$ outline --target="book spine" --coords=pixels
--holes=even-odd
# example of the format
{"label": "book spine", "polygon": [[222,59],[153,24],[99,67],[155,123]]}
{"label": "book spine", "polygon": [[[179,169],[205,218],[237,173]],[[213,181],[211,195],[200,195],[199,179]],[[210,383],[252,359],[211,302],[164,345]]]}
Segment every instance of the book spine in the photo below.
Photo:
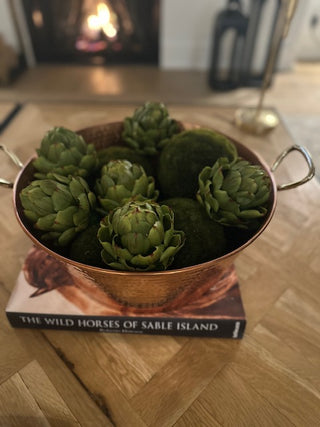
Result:
{"label": "book spine", "polygon": [[7,312],[7,317],[11,325],[18,328],[31,328],[44,329],[88,331],[112,333],[127,333],[161,335],[194,336],[241,339],[244,333],[246,323],[245,319],[200,319],[182,318],[140,317],[114,317],[96,316],[43,314]]}

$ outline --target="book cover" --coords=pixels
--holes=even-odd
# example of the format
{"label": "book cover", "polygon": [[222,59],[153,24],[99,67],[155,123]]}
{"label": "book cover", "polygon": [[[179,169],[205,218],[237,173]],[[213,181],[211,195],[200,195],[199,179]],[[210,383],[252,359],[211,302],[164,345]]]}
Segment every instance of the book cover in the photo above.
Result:
{"label": "book cover", "polygon": [[178,309],[148,313],[136,313],[134,309],[120,304],[101,290],[95,283],[72,266],[61,262],[52,257],[42,250],[34,247],[28,253],[14,289],[6,308],[6,313],[9,321],[13,327],[28,328],[94,331],[113,333],[131,333],[211,337],[241,339],[244,333],[246,322],[237,276],[234,267],[230,268],[218,283],[213,283],[211,288],[203,294],[194,293],[187,301],[181,301]]}

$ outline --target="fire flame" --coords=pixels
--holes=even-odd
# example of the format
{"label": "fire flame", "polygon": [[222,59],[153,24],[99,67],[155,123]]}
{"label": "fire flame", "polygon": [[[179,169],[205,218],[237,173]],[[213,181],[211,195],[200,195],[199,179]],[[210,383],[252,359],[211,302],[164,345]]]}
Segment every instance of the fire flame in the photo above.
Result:
{"label": "fire flame", "polygon": [[115,21],[114,15],[110,9],[105,3],[102,2],[97,5],[97,14],[95,15],[93,14],[88,16],[87,20],[87,24],[89,29],[94,31],[98,31],[102,30],[108,38],[114,38],[117,34],[116,22]]}

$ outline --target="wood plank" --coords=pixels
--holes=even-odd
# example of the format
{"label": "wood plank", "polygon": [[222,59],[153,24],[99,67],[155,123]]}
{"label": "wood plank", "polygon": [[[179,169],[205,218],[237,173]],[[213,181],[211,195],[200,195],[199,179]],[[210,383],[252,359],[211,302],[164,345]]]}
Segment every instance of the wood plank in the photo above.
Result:
{"label": "wood plank", "polygon": [[195,420],[201,420],[201,427],[218,427],[222,425],[212,417],[211,407],[210,409],[201,404],[197,404],[198,399],[180,418],[174,425],[176,427],[188,427],[192,426],[195,422]]}
{"label": "wood plank", "polygon": [[[243,298],[245,311],[250,314],[247,316],[247,332],[250,332],[255,326],[269,311],[288,287],[288,282],[287,275],[281,273],[277,264],[259,264],[259,266],[254,274],[241,280],[241,274],[239,277],[241,293]],[[249,255],[246,259],[248,264],[256,262]],[[239,260],[236,262],[236,266],[241,265],[241,260],[239,256]]]}
{"label": "wood plank", "polygon": [[[98,396],[101,402],[107,406],[112,420],[119,426],[126,426],[129,419],[132,426],[141,426],[145,424],[142,419],[136,412],[129,400],[131,396],[135,395],[154,375],[152,367],[156,362],[146,363],[134,349],[135,338],[140,341],[141,337],[131,337],[130,343],[126,344],[126,337],[118,334],[88,333],[68,332],[68,342],[61,333],[54,331],[45,331],[46,336],[55,347],[62,349],[65,356],[68,360],[72,360],[72,370],[94,396]],[[157,356],[154,349],[157,342],[155,337],[145,335],[144,340],[149,342],[143,355],[147,358],[146,349],[150,347],[149,357],[155,360]],[[168,348],[169,354],[173,338],[169,337],[163,342],[164,348]],[[179,349],[177,345],[173,347]]]}
{"label": "wood plank", "polygon": [[2,425],[14,426],[21,427],[22,425],[28,427],[50,427],[50,424],[40,409],[32,395],[23,381],[19,374],[16,374],[0,385],[0,412],[1,416],[0,420]]}
{"label": "wood plank", "polygon": [[[73,360],[75,372],[82,374],[87,382],[90,378],[90,371],[99,371],[99,379],[104,384],[109,384],[110,389],[127,397],[133,396],[143,385],[149,381],[153,374],[150,368],[144,364],[140,357],[134,352],[134,348],[129,349],[125,342],[125,338],[121,335],[115,334],[109,336],[105,334],[93,334],[89,332],[81,334],[81,336],[77,333],[71,333],[67,345],[64,342],[64,338],[61,334],[49,331],[45,333],[56,348],[62,348],[67,358]],[[77,356],[76,352],[81,344],[82,349],[82,353]],[[86,370],[89,375],[84,375]],[[91,356],[91,360],[85,360]],[[102,386],[99,395],[103,391]],[[109,343],[113,341],[113,346]],[[112,366],[112,371],[108,368]]]}
{"label": "wood plank", "polygon": [[32,356],[30,356],[21,343],[15,331],[9,325],[4,312],[5,306],[9,295],[0,282],[0,350],[1,348],[0,356],[0,383],[4,382],[14,375],[18,371],[32,361]]}
{"label": "wood plank", "polygon": [[319,263],[320,255],[320,225],[318,221],[314,221],[307,227],[302,227],[292,247],[292,252],[296,258],[308,262],[308,266],[311,270],[313,272],[318,275],[320,274],[320,267]]}
{"label": "wood plank", "polygon": [[175,427],[180,427],[187,426],[187,420],[202,419],[205,426],[213,426],[217,425],[242,427],[251,426],[272,426],[287,427],[295,425],[264,397],[259,394],[255,389],[242,378],[228,365],[222,369],[175,425]]}
{"label": "wood plank", "polygon": [[76,426],[80,426],[80,424],[73,415],[60,395],[46,374],[37,361],[33,361],[19,371],[19,375],[37,403],[39,407],[51,426],[66,426],[71,427]]}
{"label": "wood plank", "polygon": [[38,361],[52,383],[80,424],[87,422],[88,418],[98,426],[106,426],[110,424],[106,415],[106,410],[102,411],[92,399],[95,396],[88,395],[87,391],[73,374],[66,362],[63,358],[44,337],[40,331],[29,330],[25,329],[19,330],[14,329],[9,325],[4,313],[5,305],[9,295],[7,291],[0,285],[0,306],[1,310],[0,343],[1,352],[0,365],[0,382],[7,380],[18,371],[22,369],[34,360]]}
{"label": "wood plank", "polygon": [[308,295],[301,292],[295,289],[288,289],[272,308],[268,314],[261,322],[261,325],[270,331],[285,343],[307,359],[309,363],[314,365],[316,375],[319,379],[320,365],[320,360],[319,356],[320,350],[320,343],[318,339],[319,331],[319,316],[318,303]]}
{"label": "wood plank", "polygon": [[[126,352],[130,352],[133,350],[135,354],[140,360],[140,364],[142,363],[148,367],[148,369],[152,376],[170,360],[180,349],[182,345],[173,337],[159,336],[155,337],[149,336],[129,335],[124,336],[117,335],[109,336],[108,341],[115,350],[122,352],[122,357],[126,358]],[[124,352],[122,351],[119,343],[123,342]]]}
{"label": "wood plank", "polygon": [[188,341],[184,346],[168,364],[158,371],[156,375],[152,378],[144,388],[131,399],[132,404],[148,425],[156,426],[171,425],[175,423],[216,374],[235,354],[240,344],[236,342],[231,342],[215,341],[194,339]]}
{"label": "wood plank", "polygon": [[239,376],[283,415],[294,425],[318,425],[320,421],[319,405],[320,393],[311,385],[307,382],[302,381],[300,377],[286,366],[281,364],[276,357],[257,345],[255,341],[248,337],[243,342],[235,358],[231,361],[230,366],[235,373]]}
{"label": "wood plank", "polygon": [[298,377],[302,379],[304,383],[308,384],[309,383],[319,391],[320,391],[320,375],[318,369],[316,371],[314,364],[309,362],[307,357],[299,351],[297,351],[297,345],[289,345],[291,344],[281,339],[281,334],[278,336],[265,327],[260,324],[258,324],[250,335],[257,343],[271,354],[276,355],[277,360],[292,371],[296,373]]}
{"label": "wood plank", "polygon": [[[294,250],[288,254],[288,255],[284,257],[282,267],[283,271],[290,275],[290,272],[295,271],[294,277],[292,278],[291,285],[296,288],[306,293],[311,297],[317,300],[320,305],[320,287],[315,285],[319,280],[319,274],[313,269],[309,268],[305,268],[306,263],[306,259],[300,256],[296,256]],[[312,244],[314,239],[310,239],[310,244]],[[311,261],[313,263],[313,256]]]}
{"label": "wood plank", "polygon": [[79,423],[85,425],[90,420],[95,426],[107,426],[112,425],[111,416],[108,411],[108,406],[99,400],[99,396],[96,396],[84,386],[80,378],[75,375],[72,369],[73,364],[65,356],[61,349],[53,347],[44,337],[42,332],[29,330],[19,330],[17,332],[21,341],[30,354],[37,360],[56,389],[65,402],[67,406]]}

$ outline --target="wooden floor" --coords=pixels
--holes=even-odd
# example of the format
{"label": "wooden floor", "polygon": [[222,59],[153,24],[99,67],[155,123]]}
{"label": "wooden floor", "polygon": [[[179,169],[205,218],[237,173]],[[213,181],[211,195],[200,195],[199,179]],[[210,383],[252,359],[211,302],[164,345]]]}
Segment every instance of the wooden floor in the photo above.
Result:
{"label": "wooden floor", "polygon": [[[15,101],[19,102],[30,101],[82,101],[122,103],[137,103],[149,100],[153,101],[160,100],[167,103],[201,105],[222,105],[226,106],[243,105],[256,105],[258,98],[258,90],[254,88],[242,88],[228,92],[215,92],[210,89],[207,82],[207,73],[199,71],[164,71],[154,67],[131,66],[111,67],[41,65],[22,74],[19,79],[7,88],[0,88],[0,101]],[[297,63],[293,70],[277,73],[274,78],[273,83],[266,95],[265,103],[278,109],[281,114],[320,114],[320,63]]]}
{"label": "wooden floor", "polygon": [[[0,189],[0,307],[0,426],[121,426],[125,427],[166,426],[187,427],[200,426],[267,427],[282,426],[316,427],[320,425],[320,287],[320,222],[320,187],[315,179],[300,188],[279,193],[276,213],[266,231],[237,258],[236,267],[248,322],[244,339],[240,341],[166,336],[145,336],[64,331],[13,329],[7,321],[4,311],[19,271],[30,244],[14,217],[11,190]],[[5,143],[25,162],[33,153],[45,131],[54,125],[62,125],[74,129],[120,119],[132,112],[132,105],[100,104],[93,102],[42,102],[28,102],[0,136],[0,143]],[[233,108],[170,104],[172,115],[181,120],[215,128],[243,142],[262,156],[269,165],[283,149],[292,144],[292,139],[282,125],[268,136],[254,137],[243,133],[233,125]],[[306,170],[300,156],[293,155],[279,167],[276,177],[278,183],[291,181]],[[0,171],[7,177],[13,179],[17,171],[4,160]]]}

